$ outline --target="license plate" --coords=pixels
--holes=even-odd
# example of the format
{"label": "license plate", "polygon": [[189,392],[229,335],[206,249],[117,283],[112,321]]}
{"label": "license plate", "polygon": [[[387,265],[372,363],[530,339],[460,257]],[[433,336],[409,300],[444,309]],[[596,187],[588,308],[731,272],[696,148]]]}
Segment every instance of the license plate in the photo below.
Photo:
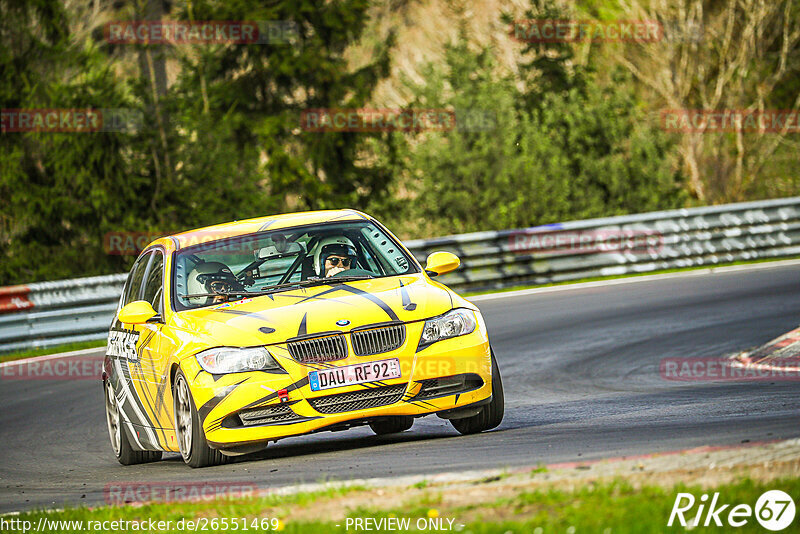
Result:
{"label": "license plate", "polygon": [[309,372],[309,383],[312,391],[317,391],[356,384],[398,378],[402,377],[398,358],[363,363]]}

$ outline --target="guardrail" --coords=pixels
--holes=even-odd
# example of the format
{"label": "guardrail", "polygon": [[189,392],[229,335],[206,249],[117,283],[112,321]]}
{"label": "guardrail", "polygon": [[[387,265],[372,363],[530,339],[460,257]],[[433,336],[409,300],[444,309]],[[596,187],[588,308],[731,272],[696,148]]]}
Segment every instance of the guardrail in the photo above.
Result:
{"label": "guardrail", "polygon": [[[541,284],[596,277],[649,272],[659,270],[728,263],[747,260],[800,256],[800,197],[783,199],[674,210],[561,223],[524,229],[464,234],[427,240],[410,241],[405,243],[422,263],[429,252],[440,250],[452,251],[462,259],[462,267],[453,273],[442,276],[441,281],[451,287],[463,289],[496,289],[519,285]],[[587,237],[585,246],[580,243],[583,237]]]}
{"label": "guardrail", "polygon": [[[522,229],[464,234],[424,240],[407,241],[406,245],[423,265],[428,254],[436,250],[446,250],[456,254],[463,260],[460,269],[439,279],[455,289],[482,290],[678,268],[729,263],[736,261],[800,256],[800,197],[784,199],[665,211],[562,223]],[[117,274],[0,288],[0,353],[105,338],[127,274]]]}
{"label": "guardrail", "polygon": [[43,282],[0,288],[0,353],[32,348],[45,347],[105,338],[116,308],[127,273],[56,281]]}

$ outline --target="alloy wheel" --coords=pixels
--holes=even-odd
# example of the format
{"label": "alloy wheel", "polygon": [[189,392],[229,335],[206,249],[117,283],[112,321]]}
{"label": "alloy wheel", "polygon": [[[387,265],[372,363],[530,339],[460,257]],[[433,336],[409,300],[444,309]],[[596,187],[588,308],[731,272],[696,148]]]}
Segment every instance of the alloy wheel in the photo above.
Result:
{"label": "alloy wheel", "polygon": [[113,388],[110,381],[106,381],[106,408],[107,424],[109,435],[113,450],[116,456],[120,456],[121,429],[119,407]]}
{"label": "alloy wheel", "polygon": [[175,422],[175,428],[179,445],[180,451],[184,459],[187,461],[191,453],[192,443],[192,419],[190,393],[186,382],[183,376],[178,376],[175,386],[175,408],[174,412]]}

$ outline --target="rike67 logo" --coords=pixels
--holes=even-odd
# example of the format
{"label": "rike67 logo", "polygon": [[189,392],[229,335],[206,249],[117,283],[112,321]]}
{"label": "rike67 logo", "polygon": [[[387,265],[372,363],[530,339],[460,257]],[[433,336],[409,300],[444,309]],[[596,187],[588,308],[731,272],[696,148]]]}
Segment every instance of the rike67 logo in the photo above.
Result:
{"label": "rike67 logo", "polygon": [[722,503],[718,492],[714,493],[709,502],[709,494],[703,494],[698,500],[692,493],[678,493],[668,520],[667,526],[679,525],[687,528],[706,527],[741,527],[746,525],[755,517],[756,521],[764,528],[771,531],[782,531],[792,524],[796,514],[795,504],[792,498],[786,493],[780,490],[770,490],[760,495],[753,508],[748,504],[736,504]]}

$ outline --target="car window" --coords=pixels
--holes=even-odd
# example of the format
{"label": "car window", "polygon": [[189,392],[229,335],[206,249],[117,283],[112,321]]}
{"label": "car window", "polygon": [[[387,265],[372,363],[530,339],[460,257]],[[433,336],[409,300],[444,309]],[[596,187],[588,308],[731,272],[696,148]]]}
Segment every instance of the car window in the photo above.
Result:
{"label": "car window", "polygon": [[146,276],[142,300],[148,301],[158,313],[162,313],[163,309],[162,302],[163,274],[163,255],[160,250],[153,251],[153,257],[150,263]]}
{"label": "car window", "polygon": [[325,262],[330,250],[342,250],[333,254],[352,255],[347,271],[338,270],[343,275],[381,277],[417,272],[415,265],[407,253],[379,225],[366,221],[328,223],[264,232],[209,242],[189,247],[178,252],[174,260],[173,286],[176,294],[175,304],[177,310],[204,306],[225,301],[213,295],[227,292],[239,295],[262,292],[278,284],[311,281],[325,277]]}
{"label": "car window", "polygon": [[409,259],[403,251],[379,228],[375,225],[367,224],[361,227],[360,231],[367,243],[365,250],[372,251],[374,256],[387,274],[402,274],[407,272],[411,269]]}
{"label": "car window", "polygon": [[131,270],[125,292],[125,297],[122,304],[123,306],[134,301],[139,300],[140,291],[146,268],[152,254],[148,252],[139,257]]}

